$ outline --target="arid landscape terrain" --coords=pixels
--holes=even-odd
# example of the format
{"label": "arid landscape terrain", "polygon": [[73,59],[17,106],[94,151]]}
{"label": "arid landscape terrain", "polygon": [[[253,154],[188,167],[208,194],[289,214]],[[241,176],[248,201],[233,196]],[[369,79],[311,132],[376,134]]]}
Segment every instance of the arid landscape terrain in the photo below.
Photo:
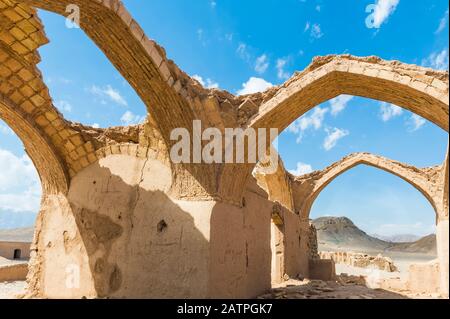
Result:
{"label": "arid landscape terrain", "polygon": [[[401,252],[427,256],[436,257],[436,237],[434,233],[421,238],[413,235],[403,235],[391,236],[398,239],[394,241],[392,240],[381,239],[378,237],[372,236],[360,229],[349,219],[345,217],[322,217],[313,220],[312,223],[316,227],[319,247],[321,251],[327,250],[350,251],[373,253],[390,253]],[[408,238],[411,240],[399,241],[402,238]]]}
{"label": "arid landscape terrain", "polygon": [[[360,229],[349,219],[345,217],[322,217],[311,221],[317,232],[318,253],[323,257],[330,257],[329,253],[338,254],[351,254],[367,256],[371,258],[378,257],[383,262],[381,267],[374,267],[374,264],[356,264],[351,265],[335,257],[336,278],[330,281],[286,277],[282,283],[274,284],[272,290],[257,298],[264,299],[394,299],[417,298],[436,298],[440,295],[436,293],[413,293],[406,288],[404,283],[408,280],[409,268],[412,264],[431,262],[436,258],[436,239],[434,233],[421,238],[411,235],[398,235],[383,239],[372,236]],[[25,294],[26,284],[24,280],[13,281],[0,283],[0,299],[19,298]],[[33,227],[4,230],[0,230],[0,240],[31,242],[33,235]],[[12,260],[0,257],[0,267],[27,262]],[[388,270],[383,268],[385,263],[392,265]],[[392,281],[396,283],[392,288]]]}

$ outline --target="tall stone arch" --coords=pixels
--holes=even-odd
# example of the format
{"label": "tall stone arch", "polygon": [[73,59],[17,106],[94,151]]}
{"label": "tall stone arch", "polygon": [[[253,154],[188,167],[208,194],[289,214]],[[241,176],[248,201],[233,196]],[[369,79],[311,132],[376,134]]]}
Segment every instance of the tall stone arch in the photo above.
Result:
{"label": "tall stone arch", "polygon": [[60,158],[47,139],[45,135],[28,120],[26,114],[23,114],[18,107],[1,95],[0,96],[0,119],[4,120],[7,125],[13,130],[22,142],[27,153],[35,166],[41,181],[43,196],[58,194],[66,194],[68,190],[69,179],[65,167]]}
{"label": "tall stone arch", "polygon": [[405,181],[415,188],[425,197],[436,212],[436,216],[439,214],[438,207],[439,200],[442,195],[439,189],[441,166],[420,169],[403,163],[380,156],[367,153],[353,153],[334,163],[323,170],[314,172],[300,176],[294,178],[293,186],[294,198],[296,210],[302,218],[308,219],[312,205],[321,192],[325,188],[336,178],[351,169],[359,165],[365,165],[377,168],[397,176]]}
{"label": "tall stone arch", "polygon": [[443,205],[442,200],[446,196],[446,189],[443,184],[443,180],[448,179],[447,162],[442,165],[424,168],[419,168],[379,156],[367,153],[355,153],[346,157],[324,169],[300,176],[293,177],[292,190],[296,212],[300,215],[301,219],[308,219],[312,205],[322,190],[336,178],[342,174],[358,165],[368,165],[388,172],[401,178],[414,187],[427,199],[435,211],[437,242],[437,250],[440,272],[440,288],[441,292],[444,296],[448,296],[448,256],[449,252],[448,243],[448,208]]}
{"label": "tall stone arch", "polygon": [[[323,57],[318,57],[303,71],[294,75],[291,79],[279,87],[274,95],[260,105],[257,111],[247,122],[247,127],[258,128],[276,128],[280,133],[285,129],[295,120],[316,106],[342,94],[360,96],[395,104],[423,117],[448,132],[449,124],[449,109],[448,72],[442,71],[437,71],[427,68],[402,63],[398,61],[386,61],[376,57],[367,57],[363,58],[347,55],[331,55]],[[240,192],[245,182],[254,166],[250,164],[245,167],[244,165],[226,165],[223,171],[220,192],[223,197],[234,202],[239,202]]]}

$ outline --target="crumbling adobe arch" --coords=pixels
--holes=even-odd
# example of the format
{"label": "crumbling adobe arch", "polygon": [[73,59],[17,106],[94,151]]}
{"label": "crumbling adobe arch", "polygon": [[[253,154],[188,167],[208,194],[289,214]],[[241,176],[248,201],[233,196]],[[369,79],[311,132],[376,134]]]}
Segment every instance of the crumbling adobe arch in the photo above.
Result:
{"label": "crumbling adobe arch", "polygon": [[43,197],[47,195],[56,194],[67,194],[69,182],[67,172],[59,157],[45,136],[28,119],[26,115],[16,106],[10,101],[0,94],[0,117],[16,134],[22,142],[28,155],[36,168],[41,181]]}
{"label": "crumbling adobe arch", "polygon": [[367,153],[354,153],[345,157],[339,161],[320,171],[317,171],[297,177],[293,177],[294,199],[296,209],[302,218],[308,219],[312,205],[322,191],[335,179],[347,171],[359,165],[365,165],[374,167],[385,171],[399,177],[417,189],[429,202],[438,215],[438,202],[441,194],[440,193],[438,184],[440,178],[441,166],[420,169],[403,163],[380,156]]}
{"label": "crumbling adobe arch", "polygon": [[[406,64],[396,61],[385,61],[377,57],[367,57],[363,58],[347,55],[331,55],[315,58],[312,64],[302,72],[295,75],[278,89],[274,96],[260,106],[258,110],[247,122],[247,126],[253,128],[277,128],[280,133],[298,118],[316,106],[342,94],[354,95],[373,99],[395,104],[423,117],[448,132],[449,124],[448,72],[442,71],[437,71],[427,68]],[[250,164],[246,166],[227,165],[222,175],[221,192],[222,197],[234,202],[239,202],[243,187],[254,165]]]}
{"label": "crumbling adobe arch", "polygon": [[70,5],[75,5],[79,7],[80,17],[80,27],[124,77],[141,98],[146,105],[150,115],[165,137],[169,140],[170,130],[176,127],[188,127],[189,113],[176,91],[172,87],[174,80],[169,69],[168,60],[166,62],[164,50],[146,36],[140,26],[131,16],[121,1],[113,0],[98,1],[86,0],[16,0],[30,6],[43,9],[66,17],[71,13],[65,10]]}
{"label": "crumbling adobe arch", "polygon": [[448,152],[445,162],[441,165],[424,168],[418,168],[396,161],[379,156],[367,153],[355,153],[350,155],[322,170],[296,177],[292,176],[293,180],[292,185],[295,209],[300,214],[303,219],[308,219],[312,205],[322,190],[338,176],[358,165],[369,165],[383,170],[393,174],[403,179],[414,187],[425,196],[435,211],[437,242],[437,254],[439,263],[440,281],[440,291],[444,296],[448,296],[448,278],[449,274],[448,269],[449,244],[448,217],[448,202],[445,198],[448,194]]}
{"label": "crumbling adobe arch", "polygon": [[[80,27],[86,34],[102,51],[137,93],[147,107],[149,124],[157,130],[168,150],[175,142],[170,139],[170,134],[174,128],[186,128],[191,132],[193,120],[197,118],[208,121],[208,126],[212,123],[223,122],[216,101],[211,100],[209,96],[211,91],[202,87],[198,82],[192,79],[176,66],[174,62],[166,58],[165,50],[146,36],[139,24],[135,21],[120,0],[16,0],[17,2],[56,13],[63,16],[68,16],[70,12],[65,11],[68,5],[77,5],[80,10]],[[207,177],[218,174],[220,165],[172,164],[173,168],[174,180],[171,193],[177,198],[191,198],[196,197],[214,199],[217,192],[217,181]],[[83,166],[74,170],[74,174],[97,160],[94,153]],[[184,187],[188,179],[191,187]],[[228,96],[232,101],[235,97],[228,93]],[[236,121],[232,121],[232,125],[236,126]]]}
{"label": "crumbling adobe arch", "polygon": [[343,94],[365,97],[394,104],[421,116],[437,125],[447,132],[449,128],[448,89],[448,73],[444,71],[437,71],[427,68],[410,65],[395,61],[385,61],[377,57],[367,57],[363,58],[346,55],[332,55],[328,56],[315,58],[312,64],[302,72],[296,75],[283,85],[274,97],[260,106],[258,113],[249,120],[249,127],[265,127],[278,128],[280,132],[286,128],[296,119],[317,105]]}

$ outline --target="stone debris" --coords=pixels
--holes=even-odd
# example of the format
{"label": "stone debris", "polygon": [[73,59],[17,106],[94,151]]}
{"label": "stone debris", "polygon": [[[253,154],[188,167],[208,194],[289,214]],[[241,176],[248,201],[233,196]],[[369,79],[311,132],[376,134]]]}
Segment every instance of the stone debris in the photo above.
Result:
{"label": "stone debris", "polygon": [[282,287],[272,289],[271,292],[259,296],[258,299],[406,299],[408,296],[397,293],[381,289],[371,289],[365,286],[364,278],[354,276],[342,275],[337,277],[337,281],[302,280],[304,281],[295,280],[291,280]]}
{"label": "stone debris", "polygon": [[319,253],[321,259],[332,259],[338,264],[344,264],[356,267],[363,268],[374,268],[385,271],[390,272],[397,272],[398,270],[393,261],[389,257],[385,257],[380,254],[376,256],[371,256],[367,254],[363,253],[343,252],[325,252],[327,251]]}

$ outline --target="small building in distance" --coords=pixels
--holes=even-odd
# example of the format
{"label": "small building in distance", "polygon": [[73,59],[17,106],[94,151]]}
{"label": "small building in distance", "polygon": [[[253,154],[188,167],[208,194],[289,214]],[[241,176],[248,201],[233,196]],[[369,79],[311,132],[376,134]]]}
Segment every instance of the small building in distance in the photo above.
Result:
{"label": "small building in distance", "polygon": [[0,257],[2,257],[11,260],[28,260],[30,257],[30,248],[33,237],[34,230],[33,226],[29,228],[20,228],[16,229],[0,230]]}

